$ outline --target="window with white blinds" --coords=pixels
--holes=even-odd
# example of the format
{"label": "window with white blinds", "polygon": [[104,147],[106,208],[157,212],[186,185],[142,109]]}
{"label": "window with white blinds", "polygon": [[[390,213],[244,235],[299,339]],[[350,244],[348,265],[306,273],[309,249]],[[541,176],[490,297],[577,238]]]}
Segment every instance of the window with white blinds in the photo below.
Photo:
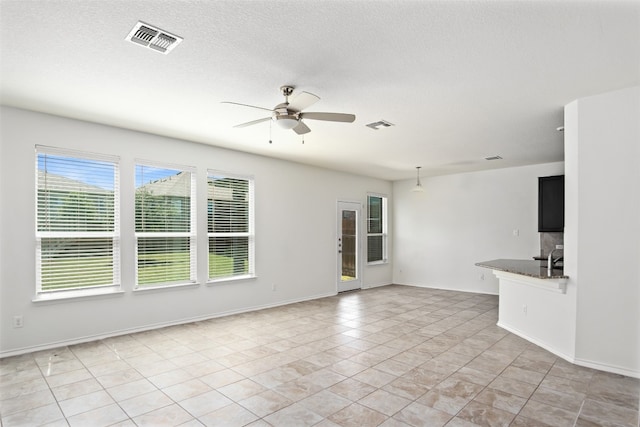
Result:
{"label": "window with white blinds", "polygon": [[383,196],[373,195],[368,195],[367,200],[367,263],[382,263],[387,261],[387,198]]}
{"label": "window with white blinds", "polygon": [[119,287],[120,279],[119,226],[120,221],[119,196],[119,159],[115,157],[36,146],[36,279],[37,293],[43,294],[61,291],[92,289],[103,287]]}
{"label": "window with white blinds", "polygon": [[209,281],[251,277],[255,276],[254,263],[254,186],[253,179],[248,177],[230,175],[214,171],[208,171],[207,205],[208,209]]}
{"label": "window with white blinds", "polygon": [[135,225],[136,247],[136,287],[140,288],[195,283],[196,279],[195,169],[183,167],[165,167],[158,165],[137,163],[135,169]]}

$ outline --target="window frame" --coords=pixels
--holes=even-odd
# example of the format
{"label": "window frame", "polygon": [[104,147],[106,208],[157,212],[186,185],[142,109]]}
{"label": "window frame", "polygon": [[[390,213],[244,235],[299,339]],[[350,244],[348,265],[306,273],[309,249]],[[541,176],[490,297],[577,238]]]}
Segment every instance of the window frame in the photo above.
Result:
{"label": "window frame", "polygon": [[[175,287],[192,286],[198,284],[197,269],[197,193],[196,189],[197,175],[197,171],[196,167],[148,160],[144,159],[134,159],[133,204],[134,240],[134,281],[133,288],[134,292]],[[138,222],[136,213],[137,207],[136,200],[136,196],[138,189],[136,181],[138,166],[161,169],[173,170],[181,172],[186,172],[190,174],[189,205],[189,231],[174,232],[168,231],[162,231],[158,232],[150,231],[137,231]],[[189,279],[143,284],[139,283],[140,270],[139,259],[139,241],[144,238],[151,239],[155,238],[159,239],[166,238],[187,238],[189,250]]]}
{"label": "window frame", "polygon": [[[35,215],[34,221],[35,253],[35,294],[34,301],[88,296],[118,293],[122,292],[121,287],[121,254],[120,245],[121,241],[120,228],[121,217],[120,200],[120,157],[111,155],[40,145],[36,144],[34,149],[35,157],[35,183],[34,187]],[[40,156],[47,156],[77,159],[81,161],[89,161],[100,162],[111,165],[113,169],[113,216],[109,225],[112,230],[108,231],[95,231],[87,230],[83,231],[61,230],[41,230],[40,195]],[[43,289],[43,242],[47,239],[86,239],[110,239],[110,247],[106,249],[105,253],[110,253],[111,261],[111,282],[106,284],[70,286],[51,289]],[[48,200],[45,207],[48,212],[51,207],[51,201]],[[72,180],[74,179],[61,175],[66,179]],[[88,182],[78,181],[90,186]],[[71,168],[69,172],[75,172]],[[89,277],[89,271],[85,277]]]}
{"label": "window frame", "polygon": [[[367,265],[387,264],[388,262],[388,196],[377,193],[368,193],[367,196],[366,206],[367,212],[366,222],[367,244]],[[371,216],[371,201],[373,197],[381,200],[381,232],[371,232],[371,221],[373,220]],[[369,238],[380,236],[382,240],[382,251],[381,258],[370,261],[369,258]]]}
{"label": "window frame", "polygon": [[[236,281],[256,278],[255,261],[255,178],[251,175],[231,173],[217,169],[207,169],[207,197],[206,201],[207,205],[207,284],[213,284],[223,282]],[[209,208],[209,182],[211,177],[222,178],[229,178],[247,181],[248,191],[248,215],[247,232],[213,232],[209,230],[212,212]],[[247,237],[248,252],[247,256],[248,270],[246,274],[232,274],[223,276],[211,277],[211,249],[210,242],[213,237]]]}

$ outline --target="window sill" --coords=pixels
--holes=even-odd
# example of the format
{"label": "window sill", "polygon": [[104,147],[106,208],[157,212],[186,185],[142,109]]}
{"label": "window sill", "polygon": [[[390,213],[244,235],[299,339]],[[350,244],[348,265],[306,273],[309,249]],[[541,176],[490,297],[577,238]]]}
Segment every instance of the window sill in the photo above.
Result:
{"label": "window sill", "polygon": [[388,260],[381,260],[383,261],[379,261],[369,262],[368,261],[367,266],[383,265],[387,265],[389,263]]}
{"label": "window sill", "polygon": [[118,286],[117,287],[113,287],[93,289],[71,290],[53,292],[41,293],[37,294],[31,301],[35,303],[41,303],[71,300],[75,300],[91,298],[96,298],[120,295],[124,295],[124,291]]}
{"label": "window sill", "polygon": [[225,283],[242,281],[251,280],[257,279],[258,276],[250,274],[247,275],[237,276],[221,278],[219,279],[210,280],[205,284],[209,285],[213,285]]}
{"label": "window sill", "polygon": [[181,283],[165,285],[160,285],[140,287],[134,289],[133,292],[136,293],[141,293],[157,291],[168,290],[172,290],[188,288],[194,288],[200,285],[198,282],[189,282],[185,283]]}

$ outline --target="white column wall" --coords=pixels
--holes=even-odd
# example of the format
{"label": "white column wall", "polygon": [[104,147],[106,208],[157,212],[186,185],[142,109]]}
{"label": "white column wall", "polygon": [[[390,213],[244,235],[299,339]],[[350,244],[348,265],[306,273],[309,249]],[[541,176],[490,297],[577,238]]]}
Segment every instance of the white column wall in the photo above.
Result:
{"label": "white column wall", "polygon": [[577,288],[576,349],[576,363],[634,376],[640,376],[640,143],[640,86],[576,100],[565,108],[565,133],[567,225],[565,231],[565,270]]}
{"label": "white column wall", "polygon": [[[388,182],[179,140],[10,108],[2,107],[0,175],[0,255],[0,356],[128,332],[336,294],[336,212],[338,200],[358,201],[365,204],[368,191],[388,195],[392,204],[392,184]],[[256,192],[256,279],[186,288],[133,292],[135,243],[133,233],[134,167],[135,158],[197,167],[198,212],[206,212],[206,172],[208,168],[254,176]],[[123,295],[34,303],[35,277],[35,163],[34,148],[36,144],[121,156],[122,208],[122,277]],[[385,265],[363,266],[363,287],[391,284],[391,263]],[[207,278],[206,213],[198,216],[198,276],[201,282]],[[24,328],[12,328],[12,317],[23,315]]]}

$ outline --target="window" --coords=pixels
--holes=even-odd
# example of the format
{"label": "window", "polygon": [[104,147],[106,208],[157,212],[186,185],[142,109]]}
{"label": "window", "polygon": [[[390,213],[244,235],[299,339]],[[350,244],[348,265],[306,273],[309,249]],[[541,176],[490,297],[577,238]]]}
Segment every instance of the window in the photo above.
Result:
{"label": "window", "polygon": [[91,289],[119,288],[120,276],[119,231],[119,179],[118,158],[36,146],[36,292],[41,295],[51,295],[57,291],[81,291],[91,293]]}
{"label": "window", "polygon": [[192,283],[196,282],[195,193],[194,170],[190,168],[172,168],[138,163],[135,168],[135,226],[136,248],[136,287],[140,288]]}
{"label": "window", "polygon": [[209,252],[209,281],[249,277],[254,277],[254,238],[253,205],[254,192],[252,179],[238,176],[231,176],[213,171],[208,172],[208,230]]}
{"label": "window", "polygon": [[373,195],[368,195],[367,200],[367,263],[383,263],[387,261],[387,198],[383,196]]}

